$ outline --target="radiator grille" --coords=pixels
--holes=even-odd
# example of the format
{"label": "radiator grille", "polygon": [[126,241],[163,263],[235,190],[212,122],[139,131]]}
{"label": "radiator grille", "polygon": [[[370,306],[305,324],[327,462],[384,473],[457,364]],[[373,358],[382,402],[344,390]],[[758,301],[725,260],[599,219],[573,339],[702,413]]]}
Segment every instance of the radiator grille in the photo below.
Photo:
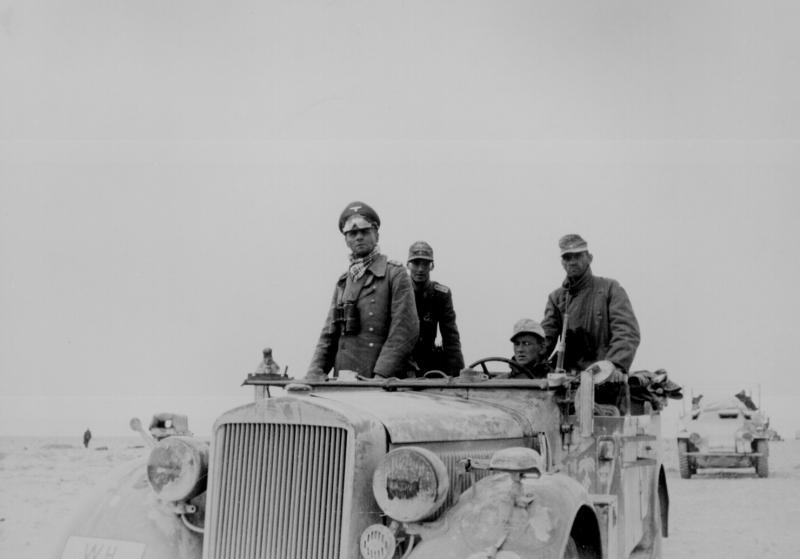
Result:
{"label": "radiator grille", "polygon": [[345,429],[323,426],[242,423],[225,425],[218,431],[213,488],[210,498],[206,540],[208,559],[312,559],[339,559],[345,478],[347,437]]}
{"label": "radiator grille", "polygon": [[494,472],[479,470],[474,470],[471,475],[465,474],[461,461],[466,458],[477,459],[489,459],[495,450],[474,450],[469,452],[459,452],[453,451],[437,452],[438,456],[442,459],[447,469],[450,479],[450,489],[445,501],[435,516],[437,517],[443,512],[449,509],[462,493],[475,482]]}

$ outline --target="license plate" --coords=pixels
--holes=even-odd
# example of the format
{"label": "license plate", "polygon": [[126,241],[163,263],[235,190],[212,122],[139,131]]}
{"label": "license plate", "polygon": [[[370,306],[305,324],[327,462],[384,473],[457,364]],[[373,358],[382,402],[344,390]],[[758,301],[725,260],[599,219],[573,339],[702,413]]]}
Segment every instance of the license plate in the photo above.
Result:
{"label": "license plate", "polygon": [[60,559],[142,559],[145,551],[145,544],[141,543],[110,539],[73,536],[68,538]]}

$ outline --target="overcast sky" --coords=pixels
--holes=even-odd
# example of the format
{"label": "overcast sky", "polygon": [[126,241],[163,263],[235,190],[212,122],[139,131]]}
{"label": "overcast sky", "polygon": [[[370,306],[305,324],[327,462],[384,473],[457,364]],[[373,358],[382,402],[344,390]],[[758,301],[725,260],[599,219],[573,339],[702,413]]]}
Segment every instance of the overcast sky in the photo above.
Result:
{"label": "overcast sky", "polygon": [[589,242],[595,274],[616,278],[629,293],[643,336],[633,369],[664,369],[689,392],[728,396],[744,388],[760,395],[774,427],[786,437],[800,429],[800,376],[796,370],[800,307],[798,276],[800,145],[800,7],[792,1],[442,2],[237,2],[129,0],[0,0],[0,435],[36,435],[125,434],[129,418],[168,410],[189,414],[192,431],[207,435],[219,413],[252,399],[252,390],[239,386],[268,345],[291,376],[305,374],[336,279],[346,268],[347,248],[337,228],[338,213],[352,200],[366,200],[381,216],[380,247],[392,258],[403,261],[413,240],[426,239],[436,250],[433,278],[452,288],[466,360],[511,353],[510,328],[519,317],[541,319],[547,295],[563,281],[556,241],[564,233],[579,232]]}

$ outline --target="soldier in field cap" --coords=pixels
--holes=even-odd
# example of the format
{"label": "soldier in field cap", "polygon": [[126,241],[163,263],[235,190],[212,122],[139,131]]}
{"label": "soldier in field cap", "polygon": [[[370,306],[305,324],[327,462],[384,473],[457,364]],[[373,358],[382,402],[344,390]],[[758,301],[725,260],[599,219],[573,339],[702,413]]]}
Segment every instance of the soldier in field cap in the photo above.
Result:
{"label": "soldier in field cap", "polygon": [[[564,366],[566,370],[584,370],[597,361],[610,361],[616,369],[609,378],[611,385],[622,381],[632,365],[640,340],[639,326],[626,292],[616,280],[592,275],[591,265],[593,258],[586,241],[579,234],[566,234],[558,242],[562,265],[567,275],[561,286],[552,292],[547,299],[544,318],[542,325],[545,332],[548,353],[554,349],[562,330],[564,315],[568,316],[565,345]],[[596,392],[596,402],[606,404],[613,404],[621,408],[620,389],[600,386]]]}
{"label": "soldier in field cap", "polygon": [[376,211],[364,202],[356,201],[346,206],[339,216],[338,227],[350,252],[348,270],[337,280],[328,313],[306,376],[310,380],[322,380],[333,370],[336,377],[340,371],[351,371],[363,377],[403,377],[415,369],[410,356],[418,338],[419,326],[411,282],[402,264],[388,259],[380,251],[378,244],[380,219]]}
{"label": "soldier in field cap", "polygon": [[[414,289],[417,313],[420,325],[420,336],[413,353],[414,360],[421,371],[440,370],[452,376],[457,375],[464,366],[459,333],[456,323],[456,314],[454,309],[451,290],[446,286],[430,279],[430,274],[434,267],[433,249],[426,241],[416,241],[409,248],[407,265]],[[437,329],[441,336],[441,345],[436,345]]]}

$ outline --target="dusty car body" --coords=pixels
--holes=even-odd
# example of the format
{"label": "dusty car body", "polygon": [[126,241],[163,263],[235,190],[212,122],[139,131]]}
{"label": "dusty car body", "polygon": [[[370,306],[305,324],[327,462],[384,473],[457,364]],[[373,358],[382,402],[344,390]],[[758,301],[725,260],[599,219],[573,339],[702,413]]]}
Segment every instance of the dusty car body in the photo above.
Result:
{"label": "dusty car body", "polygon": [[660,558],[662,537],[667,535],[668,495],[661,455],[659,414],[648,409],[637,415],[594,417],[592,373],[582,373],[579,386],[571,378],[511,380],[464,373],[458,378],[380,381],[296,382],[273,375],[251,375],[244,383],[255,387],[255,402],[223,413],[215,423],[209,448],[191,437],[169,437],[157,443],[147,461],[134,464],[103,486],[66,530],[55,556],[64,559],[86,556],[147,559],[328,558],[336,559],[446,558]]}
{"label": "dusty car body", "polygon": [[680,475],[687,480],[701,468],[755,468],[758,477],[768,477],[768,444],[771,434],[762,413],[756,410],[751,410],[734,397],[707,405],[693,411],[689,417],[685,419],[678,433],[677,442]]}

